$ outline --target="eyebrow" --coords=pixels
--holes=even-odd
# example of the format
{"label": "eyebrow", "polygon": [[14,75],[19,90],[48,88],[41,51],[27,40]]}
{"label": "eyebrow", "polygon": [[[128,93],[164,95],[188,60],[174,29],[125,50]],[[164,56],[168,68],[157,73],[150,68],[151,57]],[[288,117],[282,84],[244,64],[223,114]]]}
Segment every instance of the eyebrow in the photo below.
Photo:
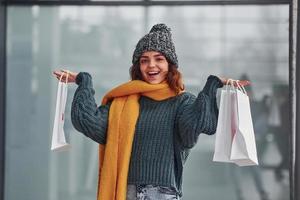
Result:
{"label": "eyebrow", "polygon": [[[157,54],[155,54],[154,57],[163,56],[163,54],[159,53]],[[148,56],[141,56],[141,58],[148,58]]]}

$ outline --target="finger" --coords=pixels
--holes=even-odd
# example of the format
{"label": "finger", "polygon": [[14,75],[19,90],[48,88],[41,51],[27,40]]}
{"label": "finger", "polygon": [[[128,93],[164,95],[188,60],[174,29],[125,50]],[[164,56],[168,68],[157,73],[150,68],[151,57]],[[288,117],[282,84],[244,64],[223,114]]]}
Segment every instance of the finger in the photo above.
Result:
{"label": "finger", "polygon": [[68,73],[66,71],[62,69],[61,71],[60,69],[61,73],[62,74],[66,75]]}
{"label": "finger", "polygon": [[238,81],[238,84],[243,86],[251,84],[250,83],[250,81],[246,80],[241,80],[243,81]]}
{"label": "finger", "polygon": [[250,81],[245,80],[245,81],[240,82],[245,86],[250,84]]}
{"label": "finger", "polygon": [[54,76],[60,77],[62,75],[58,74],[54,74]]}
{"label": "finger", "polygon": [[70,75],[70,71],[68,70],[62,69],[61,71],[65,73],[69,73]]}
{"label": "finger", "polygon": [[62,73],[62,70],[54,70],[54,72],[58,73]]}
{"label": "finger", "polygon": [[53,73],[58,76],[61,76],[63,73],[56,71],[53,72]]}
{"label": "finger", "polygon": [[53,74],[58,78],[61,76],[58,74]]}

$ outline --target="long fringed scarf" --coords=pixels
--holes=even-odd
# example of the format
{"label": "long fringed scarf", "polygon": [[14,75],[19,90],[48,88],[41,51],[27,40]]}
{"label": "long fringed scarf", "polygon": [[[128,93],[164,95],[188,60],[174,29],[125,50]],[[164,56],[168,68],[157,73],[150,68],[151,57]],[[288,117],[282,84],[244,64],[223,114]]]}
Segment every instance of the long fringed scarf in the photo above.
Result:
{"label": "long fringed scarf", "polygon": [[97,200],[126,200],[127,184],[128,171],[136,123],[139,115],[139,104],[138,100],[141,95],[146,96],[155,100],[160,101],[175,96],[175,92],[171,90],[167,83],[165,82],[158,84],[149,84],[143,81],[137,80],[132,80],[113,89],[104,96],[102,100],[102,105],[106,104],[111,100],[113,100],[109,111],[109,116],[106,145],[99,145],[99,174],[98,185]]}

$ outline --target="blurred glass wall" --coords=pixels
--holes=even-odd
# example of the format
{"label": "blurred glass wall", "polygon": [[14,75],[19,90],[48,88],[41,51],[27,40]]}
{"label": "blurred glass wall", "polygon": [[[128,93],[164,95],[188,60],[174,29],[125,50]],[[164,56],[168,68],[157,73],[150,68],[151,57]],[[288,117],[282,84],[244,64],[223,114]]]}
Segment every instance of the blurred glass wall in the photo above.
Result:
{"label": "blurred glass wall", "polygon": [[256,199],[289,200],[289,146],[288,75],[288,6],[220,6],[148,7],[68,7],[8,7],[7,53],[7,115],[5,183],[5,200],[15,200],[19,199],[30,200],[46,199],[53,200],[95,200],[96,194],[98,165],[97,150],[98,145],[75,130],[70,122],[70,111],[72,99],[77,86],[73,84],[69,86],[66,114],[65,131],[72,146],[71,150],[63,152],[51,152],[50,147],[54,116],[57,87],[57,80],[51,75],[54,69],[67,69],[78,72],[86,71],[92,74],[96,93],[95,98],[100,105],[102,95],[112,87],[129,80],[129,69],[134,48],[138,40],[156,23],[163,22],[171,27],[181,70],[187,90],[196,94],[201,91],[209,74],[238,79],[247,79],[252,82],[251,86],[246,88],[249,94],[256,137],[260,167],[237,167],[232,164],[217,163],[212,161],[215,136],[201,135],[189,158],[184,169],[183,200],[205,199],[214,200],[245,200]]}

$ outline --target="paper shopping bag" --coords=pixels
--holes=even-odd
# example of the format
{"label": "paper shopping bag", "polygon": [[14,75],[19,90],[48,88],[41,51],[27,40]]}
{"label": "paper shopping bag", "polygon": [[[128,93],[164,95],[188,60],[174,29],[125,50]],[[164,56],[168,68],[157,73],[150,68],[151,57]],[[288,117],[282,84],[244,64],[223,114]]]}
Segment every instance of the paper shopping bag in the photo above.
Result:
{"label": "paper shopping bag", "polygon": [[67,93],[68,87],[67,83],[68,77],[68,73],[67,75],[66,82],[62,82],[61,80],[64,74],[65,73],[63,73],[58,84],[58,86],[56,104],[55,116],[53,129],[52,138],[51,150],[64,150],[69,148],[71,146],[66,142],[64,130],[65,113],[65,109],[67,98]]}
{"label": "paper shopping bag", "polygon": [[245,166],[258,165],[255,137],[252,120],[249,99],[245,90],[242,86],[242,90],[236,89],[236,103],[237,101],[236,111],[234,110],[232,111],[237,113],[237,128],[234,134],[232,143],[231,154],[230,159],[236,164],[240,166]]}
{"label": "paper shopping bag", "polygon": [[[220,102],[219,107],[219,111],[217,127],[216,131],[215,146],[213,161],[220,162],[232,162],[230,159],[231,150],[232,142],[232,129],[235,128],[231,126],[235,123],[233,123],[232,112],[231,113],[232,107],[232,99],[234,99],[235,92],[233,87],[232,82],[230,82],[230,86],[228,83],[223,88],[221,92]],[[230,78],[229,81],[232,81]]]}

